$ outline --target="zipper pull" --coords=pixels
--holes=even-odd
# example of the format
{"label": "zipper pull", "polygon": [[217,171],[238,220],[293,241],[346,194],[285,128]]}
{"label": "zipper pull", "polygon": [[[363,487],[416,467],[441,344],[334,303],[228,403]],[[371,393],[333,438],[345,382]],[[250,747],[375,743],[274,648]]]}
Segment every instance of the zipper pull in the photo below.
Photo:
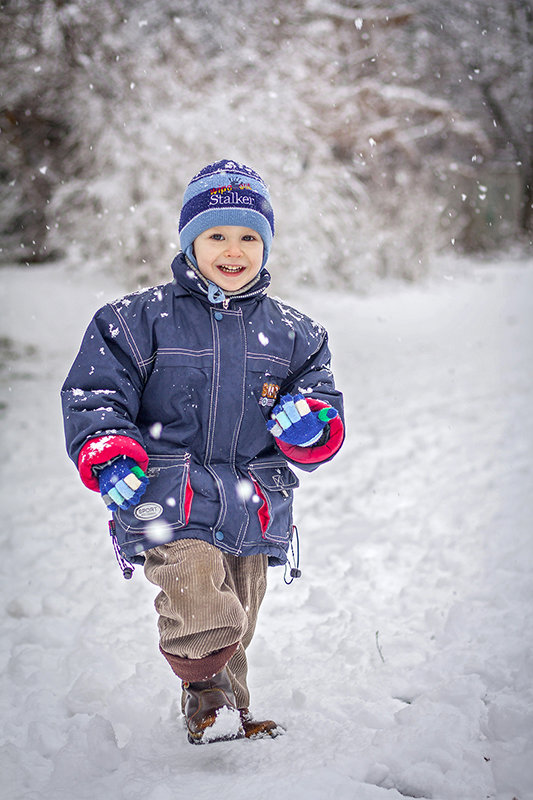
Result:
{"label": "zipper pull", "polygon": [[230,300],[227,297],[223,300],[222,305],[225,310],[227,310],[228,309]]}
{"label": "zipper pull", "polygon": [[222,289],[211,281],[208,281],[208,300],[213,304],[217,304],[225,300],[225,295]]}

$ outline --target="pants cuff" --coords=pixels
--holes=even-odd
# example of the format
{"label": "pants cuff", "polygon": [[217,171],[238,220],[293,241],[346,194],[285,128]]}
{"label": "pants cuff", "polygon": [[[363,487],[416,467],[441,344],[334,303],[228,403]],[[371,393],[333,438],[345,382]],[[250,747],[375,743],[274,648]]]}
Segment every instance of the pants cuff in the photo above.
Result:
{"label": "pants cuff", "polygon": [[222,670],[238,648],[240,642],[237,642],[199,659],[189,659],[166,652],[160,647],[161,654],[165,657],[174,673],[182,680],[188,682],[193,682],[207,680]]}

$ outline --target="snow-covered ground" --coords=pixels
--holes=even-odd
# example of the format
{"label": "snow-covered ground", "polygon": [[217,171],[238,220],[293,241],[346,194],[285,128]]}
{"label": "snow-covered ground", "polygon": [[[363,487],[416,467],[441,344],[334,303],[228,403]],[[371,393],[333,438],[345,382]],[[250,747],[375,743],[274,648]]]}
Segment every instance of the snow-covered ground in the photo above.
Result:
{"label": "snow-covered ground", "polygon": [[346,394],[348,438],[342,453],[330,464],[303,480],[297,503],[303,577],[287,588],[280,568],[269,571],[270,586],[250,652],[253,711],[285,723],[289,734],[273,741],[235,742],[195,748],[187,743],[177,709],[178,683],[157,650],[154,590],[138,569],[130,583],[121,578],[106,531],[107,512],[97,495],[84,490],[64,452],[58,392],[92,312],[124,289],[97,274],[91,276],[63,265],[1,270],[1,460],[2,714],[1,791],[6,800],[168,800],[176,798],[391,800],[412,797],[440,800],[533,799],[533,471],[533,263],[469,267],[463,277],[433,280],[418,288],[390,287],[368,297],[312,293],[286,297],[329,327],[338,382]]}

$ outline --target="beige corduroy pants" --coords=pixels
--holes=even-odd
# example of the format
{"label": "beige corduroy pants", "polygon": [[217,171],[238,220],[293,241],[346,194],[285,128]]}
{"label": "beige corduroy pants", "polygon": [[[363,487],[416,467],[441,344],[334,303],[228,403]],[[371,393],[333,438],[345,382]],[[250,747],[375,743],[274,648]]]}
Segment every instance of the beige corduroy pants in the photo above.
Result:
{"label": "beige corduroy pants", "polygon": [[155,599],[155,608],[159,615],[158,623],[161,649],[176,674],[185,680],[201,679],[201,665],[205,663],[210,668],[219,653],[224,666],[226,653],[229,659],[227,665],[239,708],[249,707],[249,694],[247,683],[247,661],[245,652],[253,637],[258,613],[266,588],[267,556],[262,554],[242,557],[232,556],[201,540],[186,539],[146,550],[144,570],[149,581],[162,589]]}

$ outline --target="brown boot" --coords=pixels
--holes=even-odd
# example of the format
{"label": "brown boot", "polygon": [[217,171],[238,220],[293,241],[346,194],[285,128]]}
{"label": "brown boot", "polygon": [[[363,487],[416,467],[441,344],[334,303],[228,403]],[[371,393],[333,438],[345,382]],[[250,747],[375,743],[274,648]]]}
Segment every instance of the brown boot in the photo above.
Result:
{"label": "brown boot", "polygon": [[198,744],[237,739],[245,736],[239,712],[236,707],[235,697],[226,667],[208,680],[193,682],[183,682],[183,688],[186,694],[184,713],[187,726],[189,743]]}
{"label": "brown boot", "polygon": [[285,733],[285,729],[272,720],[264,720],[260,721],[253,718],[248,708],[240,708],[239,712],[245,737],[249,739],[264,738],[269,737],[274,738]]}

